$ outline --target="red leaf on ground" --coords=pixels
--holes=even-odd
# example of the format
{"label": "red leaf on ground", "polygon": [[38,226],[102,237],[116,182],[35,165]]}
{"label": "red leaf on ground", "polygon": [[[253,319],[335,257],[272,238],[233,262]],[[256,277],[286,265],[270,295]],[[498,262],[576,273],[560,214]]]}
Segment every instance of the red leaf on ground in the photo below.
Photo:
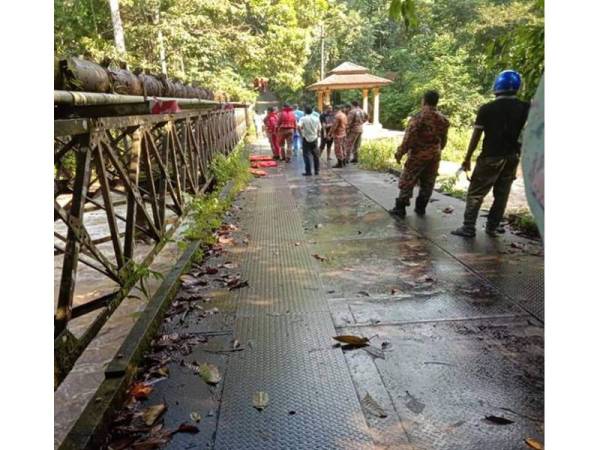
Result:
{"label": "red leaf on ground", "polygon": [[143,382],[139,382],[141,383],[136,383],[131,387],[130,391],[130,395],[139,400],[148,398],[149,394],[153,391],[153,387]]}

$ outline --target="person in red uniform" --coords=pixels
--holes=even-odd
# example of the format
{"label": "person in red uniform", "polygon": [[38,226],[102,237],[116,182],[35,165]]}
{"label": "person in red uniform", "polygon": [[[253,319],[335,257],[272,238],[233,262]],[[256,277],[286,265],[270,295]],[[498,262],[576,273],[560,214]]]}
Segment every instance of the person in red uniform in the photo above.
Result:
{"label": "person in red uniform", "polygon": [[279,140],[282,159],[289,163],[292,154],[293,142],[293,136],[296,129],[296,117],[293,109],[288,104],[284,104],[283,108],[280,114],[277,129]]}
{"label": "person in red uniform", "polygon": [[279,118],[275,107],[269,107],[267,110],[267,114],[264,120],[264,124],[271,147],[273,153],[273,157],[276,161],[280,159],[280,150],[279,141],[277,133],[277,126]]}

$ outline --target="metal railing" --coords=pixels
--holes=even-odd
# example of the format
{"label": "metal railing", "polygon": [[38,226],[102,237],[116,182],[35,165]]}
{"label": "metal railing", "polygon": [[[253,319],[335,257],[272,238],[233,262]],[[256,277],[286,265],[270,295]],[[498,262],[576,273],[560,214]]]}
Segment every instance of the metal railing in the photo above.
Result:
{"label": "metal railing", "polygon": [[[189,110],[177,113],[154,115],[150,114],[110,117],[59,119],[54,122],[55,138],[54,226],[55,272],[61,276],[55,296],[55,378],[62,379],[77,358],[138,280],[136,269],[149,263],[173,233],[190,200],[208,190],[212,184],[211,163],[216,154],[229,154],[243,137],[248,123],[244,107],[221,108],[213,111]],[[92,271],[109,281],[115,287],[110,292],[74,303],[78,274],[81,270]],[[93,312],[93,318],[76,338],[69,328],[70,321]],[[145,256],[135,251],[138,242],[144,242]],[[105,236],[97,236],[98,229],[104,230]],[[93,212],[96,222],[90,224],[90,216]],[[102,227],[97,224],[99,214],[103,222]]]}

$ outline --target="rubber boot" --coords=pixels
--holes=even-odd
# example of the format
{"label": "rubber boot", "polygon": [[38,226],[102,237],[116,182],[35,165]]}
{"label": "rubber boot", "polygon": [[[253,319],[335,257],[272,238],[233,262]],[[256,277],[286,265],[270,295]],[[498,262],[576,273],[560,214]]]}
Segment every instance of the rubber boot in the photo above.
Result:
{"label": "rubber boot", "polygon": [[427,202],[424,202],[418,198],[417,199],[415,205],[415,213],[418,215],[425,215],[426,211]]}
{"label": "rubber boot", "polygon": [[394,208],[388,211],[391,214],[395,215],[399,217],[406,217],[406,203],[402,202],[400,198],[395,199],[395,204]]}
{"label": "rubber boot", "polygon": [[343,166],[343,160],[339,159],[338,158],[337,164],[332,168],[342,168]]}

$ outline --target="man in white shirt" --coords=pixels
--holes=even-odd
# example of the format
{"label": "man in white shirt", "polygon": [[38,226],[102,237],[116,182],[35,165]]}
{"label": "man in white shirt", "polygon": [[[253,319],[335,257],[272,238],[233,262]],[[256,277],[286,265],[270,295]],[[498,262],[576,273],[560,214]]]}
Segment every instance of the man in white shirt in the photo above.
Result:
{"label": "man in white shirt", "polygon": [[304,176],[312,176],[311,165],[311,157],[314,165],[314,171],[315,175],[319,175],[319,153],[317,150],[317,142],[321,127],[319,118],[312,114],[312,107],[306,107],[304,111],[304,115],[299,122],[299,128],[302,138],[303,157],[305,165],[305,171]]}

